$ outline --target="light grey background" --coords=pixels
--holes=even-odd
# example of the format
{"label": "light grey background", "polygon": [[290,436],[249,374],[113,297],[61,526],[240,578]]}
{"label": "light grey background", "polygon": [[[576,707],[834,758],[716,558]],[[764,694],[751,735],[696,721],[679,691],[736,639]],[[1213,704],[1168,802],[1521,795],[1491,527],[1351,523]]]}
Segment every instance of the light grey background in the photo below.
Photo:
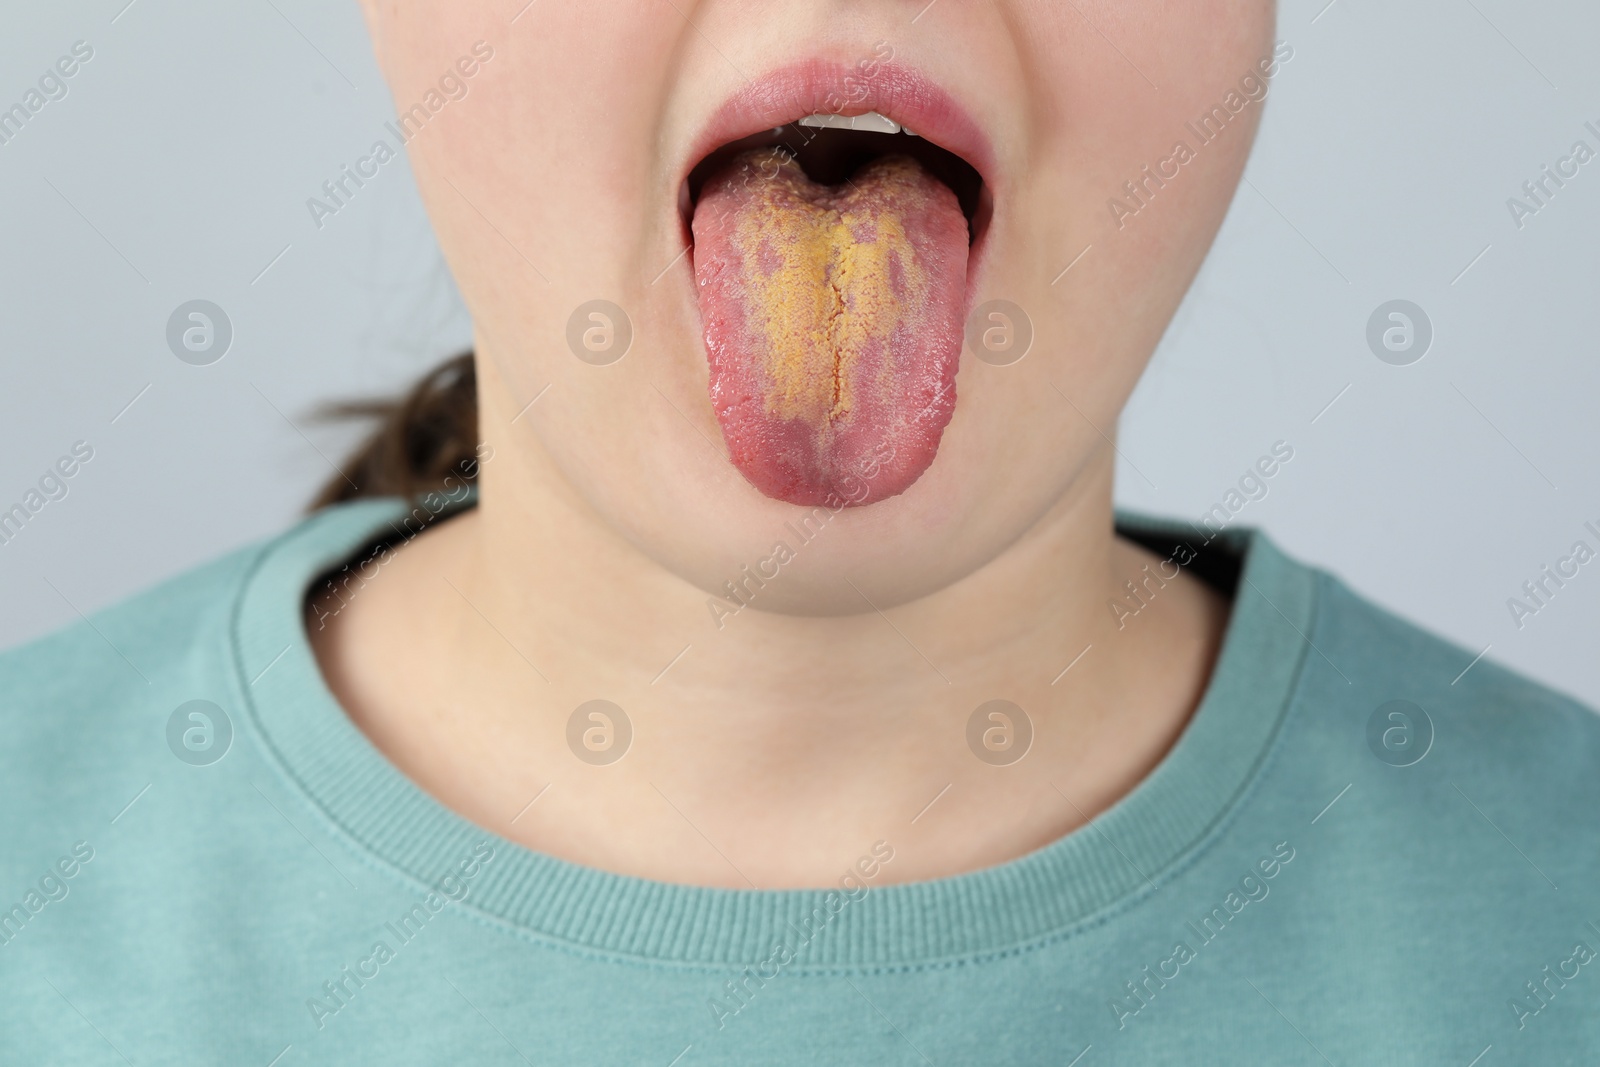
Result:
{"label": "light grey background", "polygon": [[[1298,557],[1330,567],[1367,596],[1461,643],[1532,675],[1600,706],[1600,560],[1590,564],[1519,630],[1505,602],[1600,521],[1600,431],[1596,431],[1600,159],[1590,163],[1519,231],[1505,203],[1522,185],[1600,124],[1600,9],[1583,0],[1291,1],[1281,7],[1279,35],[1296,50],[1273,84],[1259,144],[1215,249],[1122,422],[1119,498],[1127,506],[1197,518],[1279,439],[1296,454],[1234,521],[1262,525]],[[469,340],[468,322],[432,239],[404,160],[389,164],[318,231],[304,202],[367,149],[393,114],[353,2],[249,0],[223,5],[147,0],[42,5],[11,0],[0,20],[0,107],[9,107],[80,38],[95,56],[0,154],[0,510],[13,504],[80,438],[96,456],[0,554],[0,644],[13,645],[290,523],[350,438],[306,419],[319,400],[395,390]],[[1435,325],[1433,349],[1412,367],[1380,363],[1364,341],[1368,314],[1395,297],[1420,303]],[[196,297],[227,309],[236,338],[222,361],[202,368],[174,359],[163,338],[169,312]],[[503,48],[514,54],[521,0],[507,0]]]}

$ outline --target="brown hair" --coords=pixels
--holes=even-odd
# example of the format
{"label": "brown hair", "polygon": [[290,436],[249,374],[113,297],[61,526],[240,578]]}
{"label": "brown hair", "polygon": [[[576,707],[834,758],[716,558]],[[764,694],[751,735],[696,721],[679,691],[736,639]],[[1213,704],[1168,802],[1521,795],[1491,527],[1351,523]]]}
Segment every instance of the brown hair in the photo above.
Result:
{"label": "brown hair", "polygon": [[430,372],[407,393],[397,398],[341,402],[322,408],[317,416],[324,421],[363,419],[376,421],[375,429],[341,466],[341,473],[325,482],[309,506],[311,511],[355,499],[390,496],[413,500],[442,488],[449,475],[472,483],[477,475],[478,418],[476,380],[472,351],[454,356]]}

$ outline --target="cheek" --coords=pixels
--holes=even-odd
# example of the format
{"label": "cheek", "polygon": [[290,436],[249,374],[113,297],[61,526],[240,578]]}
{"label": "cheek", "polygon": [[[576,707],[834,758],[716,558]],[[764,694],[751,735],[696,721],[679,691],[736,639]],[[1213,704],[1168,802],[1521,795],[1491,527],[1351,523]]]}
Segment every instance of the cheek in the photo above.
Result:
{"label": "cheek", "polygon": [[[647,286],[682,244],[675,234],[665,241],[657,230],[678,225],[675,212],[653,202],[659,128],[684,24],[670,5],[638,5],[610,0],[579,5],[536,3],[508,27],[504,5],[471,0],[462,7],[435,2],[432,18],[400,13],[385,30],[384,66],[398,101],[424,89],[480,38],[495,51],[470,80],[470,95],[447,108],[407,147],[439,241],[483,338],[510,339],[491,354],[518,409],[553,382],[567,405],[612,404],[643,346],[653,302],[675,293],[667,278],[653,288]],[[624,363],[600,373],[575,359],[566,342],[567,320],[580,306],[596,300],[612,301],[629,315],[636,340]],[[580,428],[580,442],[605,421],[597,417]]]}
{"label": "cheek", "polygon": [[[1070,9],[1041,19],[1026,59],[1037,146],[1027,185],[1014,200],[1010,229],[1020,242],[1041,233],[1039,258],[1024,269],[1054,278],[1081,250],[1090,249],[1074,270],[1046,288],[1070,347],[1095,355],[1104,374],[1132,386],[1209,246],[1231,199],[1265,101],[1250,102],[1207,142],[1191,128],[1272,51],[1272,7],[1254,1],[1162,6],[1147,2],[1090,5],[1084,11],[1099,33]],[[1181,164],[1171,162],[1180,141],[1193,156]],[[1079,358],[1072,373],[1082,377],[1086,360]]]}
{"label": "cheek", "polygon": [[655,155],[654,148],[682,21],[669,5],[633,5],[610,0],[580,4],[536,4],[507,26],[502,6],[469,0],[465,11],[439,3],[437,20],[404,15],[408,45],[386,66],[397,100],[424,89],[480,38],[495,50],[472,80],[469,98],[451,106],[448,120],[409,147],[437,173],[445,173],[480,212],[468,212],[478,227],[497,226],[553,282],[594,261],[614,258],[638,225]]}
{"label": "cheek", "polygon": [[[1016,35],[1023,53],[1009,64],[1025,82],[1027,158],[1012,160],[1017,186],[997,191],[995,216],[976,300],[1006,298],[1022,306],[1034,321],[1035,347],[1025,359],[1009,368],[988,367],[964,352],[957,410],[949,431],[952,462],[973,461],[973,478],[986,468],[1009,471],[1011,503],[1025,509],[1036,490],[1042,500],[1062,491],[1105,448],[1117,418],[1197,269],[1226,211],[1264,102],[1248,103],[1214,142],[1202,146],[1185,124],[1208,111],[1271,51],[1271,7],[1260,2],[1166,7],[1137,2],[1038,9],[1037,21]],[[1124,185],[1169,156],[1180,139],[1196,154],[1163,186],[1155,186],[1136,215],[1119,229],[1107,205],[1128,195]]]}

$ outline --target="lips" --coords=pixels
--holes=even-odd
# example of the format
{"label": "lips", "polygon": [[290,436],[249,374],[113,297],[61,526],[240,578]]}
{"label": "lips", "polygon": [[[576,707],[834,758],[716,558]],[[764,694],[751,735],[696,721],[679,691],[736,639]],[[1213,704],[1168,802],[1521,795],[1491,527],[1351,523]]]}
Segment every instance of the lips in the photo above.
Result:
{"label": "lips", "polygon": [[[798,505],[858,506],[895,496],[911,486],[931,465],[954,407],[962,328],[971,277],[969,249],[987,222],[988,146],[977,126],[944,93],[915,71],[874,61],[851,69],[816,62],[787,68],[749,86],[719,111],[698,143],[697,163],[684,183],[713,407],[736,468],[764,495]],[[857,125],[916,130],[918,135],[809,130],[789,124],[812,115],[869,115]]]}

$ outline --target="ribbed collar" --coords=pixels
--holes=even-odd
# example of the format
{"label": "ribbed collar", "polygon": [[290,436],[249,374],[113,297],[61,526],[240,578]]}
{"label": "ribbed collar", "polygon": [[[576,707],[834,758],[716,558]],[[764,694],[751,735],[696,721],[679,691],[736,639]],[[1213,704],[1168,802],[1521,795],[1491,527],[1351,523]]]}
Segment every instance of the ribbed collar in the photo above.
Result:
{"label": "ribbed collar", "polygon": [[[591,954],[677,965],[725,968],[760,961],[804,919],[829,903],[827,890],[732,890],[655,882],[584,867],[526,849],[464,820],[420,790],[380,754],[342,711],[319,672],[304,626],[303,603],[311,582],[391,532],[406,508],[394,499],[341,506],[318,514],[267,546],[242,588],[234,613],[232,650],[238,698],[268,758],[336,833],[418,887],[432,885],[488,838],[496,852],[463,905],[535,939]],[[1221,823],[1257,771],[1289,704],[1304,656],[1315,600],[1317,574],[1288,560],[1259,532],[1230,531],[1210,546],[1242,556],[1242,573],[1218,662],[1202,702],[1172,750],[1146,779],[1088,826],[1014,861],[960,876],[876,888],[843,909],[798,957],[799,969],[882,969],[976,959],[1056,937],[1154,888]],[[1193,530],[1120,515],[1118,528],[1143,540],[1198,543]]]}

